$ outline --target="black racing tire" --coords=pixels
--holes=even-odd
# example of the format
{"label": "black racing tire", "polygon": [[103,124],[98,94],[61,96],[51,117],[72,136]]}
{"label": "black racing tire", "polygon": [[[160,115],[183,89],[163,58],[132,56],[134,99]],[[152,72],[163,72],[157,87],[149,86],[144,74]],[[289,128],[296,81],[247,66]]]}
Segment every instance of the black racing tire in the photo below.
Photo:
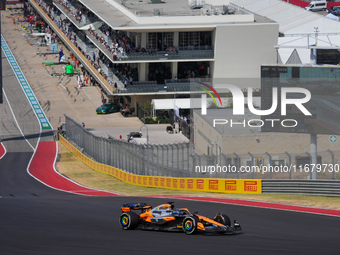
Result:
{"label": "black racing tire", "polygon": [[214,221],[218,222],[226,226],[229,225],[227,226],[231,226],[231,221],[229,217],[225,214],[219,213],[218,212],[214,218]]}
{"label": "black racing tire", "polygon": [[136,213],[132,212],[125,212],[121,214],[119,221],[122,228],[122,229],[126,230],[130,230],[135,229],[138,225],[139,220],[139,216]]}
{"label": "black racing tire", "polygon": [[193,216],[189,216],[184,219],[182,223],[182,228],[184,232],[188,235],[195,234],[197,231],[197,225],[199,221],[197,217]]}

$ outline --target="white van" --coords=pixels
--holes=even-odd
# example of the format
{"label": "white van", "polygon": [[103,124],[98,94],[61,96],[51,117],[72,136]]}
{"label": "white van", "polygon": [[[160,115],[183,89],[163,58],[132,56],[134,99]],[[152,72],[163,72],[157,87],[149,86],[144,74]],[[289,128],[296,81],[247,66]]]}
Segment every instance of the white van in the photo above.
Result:
{"label": "white van", "polygon": [[319,0],[321,1],[314,1],[310,2],[310,4],[306,7],[305,8],[306,10],[311,11],[322,11],[327,9],[327,1],[323,0]]}

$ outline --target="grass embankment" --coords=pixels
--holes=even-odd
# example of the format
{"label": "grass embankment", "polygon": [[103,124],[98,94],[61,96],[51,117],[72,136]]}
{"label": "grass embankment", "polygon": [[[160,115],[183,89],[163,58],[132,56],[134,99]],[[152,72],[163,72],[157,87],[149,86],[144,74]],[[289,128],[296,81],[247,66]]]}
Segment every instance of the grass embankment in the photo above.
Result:
{"label": "grass embankment", "polygon": [[60,161],[56,165],[57,170],[62,174],[75,181],[85,186],[97,189],[105,190],[121,194],[133,196],[156,195],[184,195],[195,196],[214,197],[236,199],[254,200],[259,201],[296,205],[340,210],[340,198],[336,197],[326,197],[316,196],[298,195],[264,194],[251,195],[241,194],[232,194],[216,193],[198,192],[182,191],[152,188],[142,187],[131,185],[117,179],[109,175],[97,172],[87,166],[83,163],[64,146],[60,142],[59,144]]}

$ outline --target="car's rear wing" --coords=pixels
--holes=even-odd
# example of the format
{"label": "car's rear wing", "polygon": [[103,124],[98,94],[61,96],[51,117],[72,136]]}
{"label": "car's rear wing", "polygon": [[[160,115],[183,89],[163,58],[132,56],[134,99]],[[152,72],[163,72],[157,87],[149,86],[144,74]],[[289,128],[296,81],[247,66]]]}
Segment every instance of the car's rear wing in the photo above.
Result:
{"label": "car's rear wing", "polygon": [[152,207],[147,205],[146,203],[133,203],[129,204],[123,204],[123,207],[121,207],[122,212],[130,212],[132,210],[141,210],[143,211],[147,209],[151,209]]}

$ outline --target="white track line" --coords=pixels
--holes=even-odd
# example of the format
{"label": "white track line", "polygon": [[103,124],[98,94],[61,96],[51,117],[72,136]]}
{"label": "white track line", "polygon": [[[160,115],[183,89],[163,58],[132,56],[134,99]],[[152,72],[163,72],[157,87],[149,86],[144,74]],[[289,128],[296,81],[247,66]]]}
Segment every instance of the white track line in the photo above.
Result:
{"label": "white track line", "polygon": [[[35,149],[32,145],[26,138],[22,131],[16,118],[10,103],[7,97],[5,90],[3,88],[3,94],[7,102],[10,109],[12,115],[16,124],[18,129],[19,129],[20,133],[25,140],[34,151]],[[40,128],[40,132],[41,134],[41,126]],[[40,134],[39,135],[39,141],[40,139]]]}

